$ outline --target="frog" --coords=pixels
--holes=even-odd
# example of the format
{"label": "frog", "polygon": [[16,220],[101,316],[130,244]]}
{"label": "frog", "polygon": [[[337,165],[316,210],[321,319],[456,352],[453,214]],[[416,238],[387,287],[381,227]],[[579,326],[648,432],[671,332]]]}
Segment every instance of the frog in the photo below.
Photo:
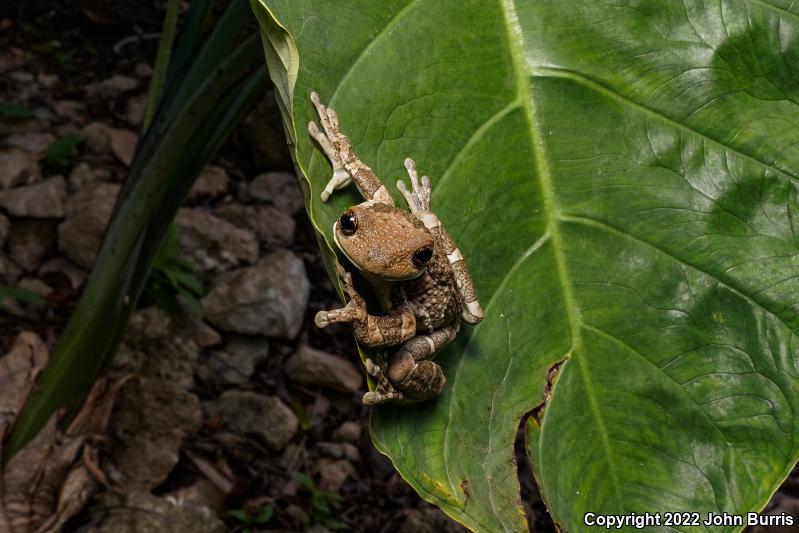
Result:
{"label": "frog", "polygon": [[323,128],[311,120],[307,130],[331,164],[333,173],[321,194],[321,200],[326,203],[334,192],[354,183],[365,201],[347,208],[333,224],[332,235],[337,249],[370,285],[382,309],[383,314],[370,314],[364,298],[355,288],[352,275],[336,259],[336,270],[348,301],[343,308],[319,311],[313,320],[321,329],[335,323],[350,323],[357,342],[377,350],[398,347],[392,355],[363,361],[367,373],[374,379],[375,388],[362,396],[362,403],[369,406],[385,403],[403,404],[420,402],[439,395],[446,385],[446,377],[441,367],[433,360],[440,351],[455,339],[463,322],[477,325],[484,317],[473,280],[462,253],[438,217],[430,210],[431,185],[429,176],[419,176],[414,161],[408,157],[404,161],[411,188],[400,178],[396,186],[408,205],[408,210],[397,207],[386,186],[369,166],[357,156],[349,139],[341,130],[338,113],[322,103],[315,90],[309,95]]}

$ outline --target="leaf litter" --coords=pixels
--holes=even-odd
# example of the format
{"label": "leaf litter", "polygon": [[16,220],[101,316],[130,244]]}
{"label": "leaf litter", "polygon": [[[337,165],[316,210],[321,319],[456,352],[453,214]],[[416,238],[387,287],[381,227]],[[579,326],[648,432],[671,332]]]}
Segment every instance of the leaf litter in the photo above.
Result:
{"label": "leaf litter", "polygon": [[[65,429],[61,429],[61,423],[67,420],[68,411],[55,413],[34,440],[12,457],[0,470],[0,533],[43,533],[60,531],[65,522],[81,511],[100,482],[108,484],[98,460],[100,444],[109,421],[116,392],[132,376],[125,376],[115,380],[102,378],[94,384],[83,405]],[[19,335],[8,353],[0,358],[0,452],[2,452],[2,442],[8,435],[24,402],[36,386],[36,378],[48,359],[48,349],[40,337],[33,332],[24,332]]]}

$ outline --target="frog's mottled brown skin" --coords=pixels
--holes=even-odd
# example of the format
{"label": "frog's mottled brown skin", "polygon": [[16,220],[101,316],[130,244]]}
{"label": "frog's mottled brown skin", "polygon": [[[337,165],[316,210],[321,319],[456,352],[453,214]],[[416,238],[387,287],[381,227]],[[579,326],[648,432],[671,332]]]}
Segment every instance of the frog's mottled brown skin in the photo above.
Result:
{"label": "frog's mottled brown skin", "polygon": [[427,176],[418,177],[413,160],[406,158],[405,163],[412,185],[410,192],[401,180],[396,184],[410,207],[410,212],[397,208],[385,186],[369,167],[356,156],[349,140],[340,130],[336,112],[322,105],[316,92],[310,95],[320,117],[324,133],[312,121],[307,127],[331,162],[334,174],[321,195],[326,202],[332,192],[354,181],[366,201],[348,209],[334,225],[333,232],[336,243],[344,255],[360,270],[373,286],[385,313],[380,316],[367,314],[366,303],[353,287],[351,275],[339,265],[339,273],[350,300],[344,308],[318,312],[315,321],[320,328],[336,322],[351,322],[358,342],[373,347],[401,346],[385,365],[379,366],[366,360],[367,372],[377,380],[377,389],[364,395],[363,402],[368,405],[386,402],[405,403],[420,401],[439,394],[446,382],[442,369],[432,360],[436,353],[456,337],[462,320],[474,325],[484,318],[471,277],[460,251],[437,217],[429,208],[431,187]]}

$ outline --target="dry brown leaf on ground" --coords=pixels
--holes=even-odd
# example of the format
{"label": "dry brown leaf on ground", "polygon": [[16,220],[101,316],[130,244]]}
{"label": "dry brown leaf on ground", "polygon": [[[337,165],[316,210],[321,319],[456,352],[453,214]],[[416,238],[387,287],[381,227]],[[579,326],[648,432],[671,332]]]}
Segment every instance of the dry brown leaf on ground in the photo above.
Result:
{"label": "dry brown leaf on ground", "polygon": [[[114,381],[101,379],[96,382],[79,411],[65,432],[58,429],[59,413],[53,416],[33,441],[11,458],[0,474],[0,533],[57,532],[70,517],[79,512],[92,493],[102,472],[97,464],[93,442],[104,433],[109,420],[115,393],[129,377]],[[9,353],[0,358],[0,436],[6,436],[21,406],[34,386],[36,377],[47,359],[47,350],[40,338],[33,333],[22,333]]]}
{"label": "dry brown leaf on ground", "polygon": [[0,358],[0,436],[5,435],[15,419],[33,386],[36,376],[43,367],[47,359],[47,349],[43,342],[35,333],[23,332],[17,338],[10,351],[4,356]]}
{"label": "dry brown leaf on ground", "polygon": [[108,135],[112,151],[119,160],[128,167],[132,161],[138,139],[137,135],[132,131],[108,127]]}

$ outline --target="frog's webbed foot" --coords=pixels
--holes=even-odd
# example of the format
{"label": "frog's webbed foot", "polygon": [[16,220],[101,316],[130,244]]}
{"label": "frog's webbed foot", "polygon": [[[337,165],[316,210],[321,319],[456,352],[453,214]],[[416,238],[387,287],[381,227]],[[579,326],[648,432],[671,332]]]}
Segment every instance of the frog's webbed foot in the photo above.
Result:
{"label": "frog's webbed foot", "polygon": [[411,212],[419,217],[423,214],[430,211],[430,205],[431,189],[429,177],[425,175],[419,178],[416,169],[414,161],[410,158],[406,158],[404,163],[411,181],[412,189],[410,192],[402,179],[397,182],[397,187],[406,200]]}
{"label": "frog's webbed foot", "polygon": [[320,131],[315,122],[311,121],[308,125],[308,131],[322,149],[333,167],[333,175],[321,195],[322,201],[326,202],[333,191],[346,187],[352,182],[352,177],[345,167],[340,150],[336,147],[341,143],[343,135],[340,131],[338,117],[336,113],[322,104],[317,93],[312,91],[311,100],[318,113],[324,132]]}
{"label": "frog's webbed foot", "polygon": [[342,308],[325,311],[319,311],[316,315],[314,321],[317,327],[324,328],[333,323],[361,321],[365,319],[367,315],[367,311],[365,302],[353,285],[352,275],[348,272],[337,262],[337,272],[344,286],[344,291],[350,299],[346,306]]}
{"label": "frog's webbed foot", "polygon": [[353,322],[363,320],[366,315],[366,310],[360,307],[354,299],[349,301],[346,306],[342,308],[325,311],[319,311],[314,318],[314,322],[317,327],[324,328],[333,323],[346,322]]}
{"label": "frog's webbed foot", "polygon": [[386,376],[384,369],[377,365],[370,359],[366,359],[365,364],[367,373],[377,381],[377,385],[374,391],[370,391],[364,394],[361,401],[365,405],[373,405],[390,402],[395,403],[401,403],[406,400],[405,395],[393,386]]}
{"label": "frog's webbed foot", "polygon": [[385,391],[394,390],[394,388],[389,381],[385,374],[384,368],[374,363],[372,359],[366,359],[364,363],[367,374],[373,377],[377,382],[379,387],[382,387]]}

